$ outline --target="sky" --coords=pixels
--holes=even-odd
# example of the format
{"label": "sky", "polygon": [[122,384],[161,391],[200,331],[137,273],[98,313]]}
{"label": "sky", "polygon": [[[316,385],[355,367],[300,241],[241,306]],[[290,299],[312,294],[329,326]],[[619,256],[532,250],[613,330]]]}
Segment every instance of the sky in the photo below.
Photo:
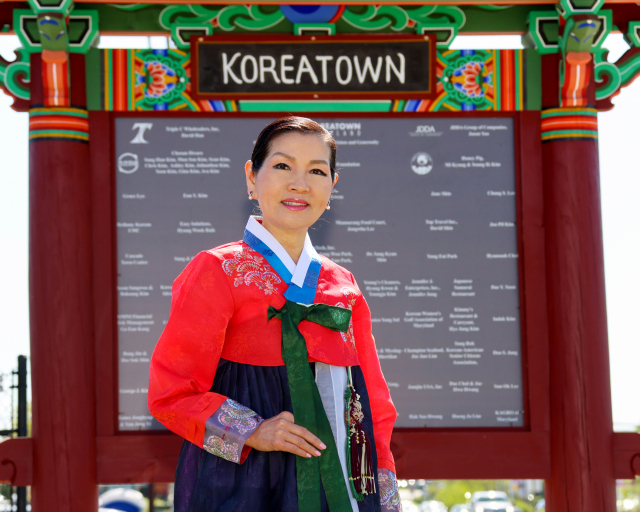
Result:
{"label": "sky", "polygon": [[[640,202],[637,197],[640,186],[640,160],[637,155],[640,138],[640,79],[614,98],[615,109],[598,115],[600,151],[601,193],[605,256],[605,269],[614,426],[617,431],[635,430],[640,424],[640,380],[637,375],[640,358],[640,336],[636,325],[640,311],[640,274],[636,258],[640,253]],[[10,110],[12,99],[0,92],[0,284],[0,375],[15,369],[17,356],[29,354],[28,265],[28,115]],[[519,36],[458,36],[451,48],[521,48]],[[101,37],[100,46],[114,48],[167,48],[167,37]],[[610,59],[615,61],[628,47],[620,34],[611,34],[603,45],[611,50]],[[16,36],[0,34],[0,54],[7,60],[14,60],[13,49],[20,45]]]}

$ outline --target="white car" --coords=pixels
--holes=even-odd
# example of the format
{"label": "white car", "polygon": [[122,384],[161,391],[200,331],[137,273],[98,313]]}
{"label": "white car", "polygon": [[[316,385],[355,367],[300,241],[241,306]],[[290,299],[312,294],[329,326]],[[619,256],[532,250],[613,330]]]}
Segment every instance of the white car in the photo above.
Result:
{"label": "white car", "polygon": [[402,500],[401,504],[402,506],[402,511],[405,512],[420,512],[417,505],[414,504],[413,501],[407,500]]}
{"label": "white car", "polygon": [[100,512],[104,509],[108,511],[113,509],[118,510],[125,510],[133,512],[142,512],[147,509],[144,497],[141,492],[133,489],[123,488],[115,488],[107,491],[100,495],[99,502]]}
{"label": "white car", "polygon": [[471,500],[471,508],[472,512],[516,512],[516,508],[511,503],[507,494],[500,491],[480,491],[473,493]]}
{"label": "white car", "polygon": [[433,500],[425,501],[419,504],[419,512],[447,512],[447,507],[442,502]]}
{"label": "white car", "polygon": [[12,511],[12,505],[10,501],[3,496],[0,496],[0,511],[3,512],[8,512]]}

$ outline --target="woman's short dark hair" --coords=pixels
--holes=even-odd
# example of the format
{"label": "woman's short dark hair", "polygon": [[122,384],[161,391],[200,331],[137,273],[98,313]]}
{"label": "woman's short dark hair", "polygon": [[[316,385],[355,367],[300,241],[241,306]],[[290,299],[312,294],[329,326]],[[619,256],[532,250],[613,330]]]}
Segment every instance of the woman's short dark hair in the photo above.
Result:
{"label": "woman's short dark hair", "polygon": [[336,152],[337,148],[335,140],[330,133],[326,129],[316,122],[307,118],[295,116],[288,116],[276,120],[272,122],[264,128],[258,137],[253,150],[251,158],[253,172],[257,173],[262,166],[271,149],[271,144],[275,138],[289,132],[296,132],[307,135],[318,135],[324,140],[330,150],[330,168],[332,183],[335,178],[336,168]]}

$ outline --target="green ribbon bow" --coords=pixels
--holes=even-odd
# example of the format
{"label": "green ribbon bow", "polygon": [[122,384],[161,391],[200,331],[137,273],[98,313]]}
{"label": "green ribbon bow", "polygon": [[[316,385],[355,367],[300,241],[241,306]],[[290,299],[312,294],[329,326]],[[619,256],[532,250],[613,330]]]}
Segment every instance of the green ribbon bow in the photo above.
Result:
{"label": "green ribbon bow", "polygon": [[320,395],[309,365],[307,348],[305,340],[297,326],[303,319],[324,326],[334,331],[347,332],[352,313],[348,309],[322,304],[313,304],[308,306],[287,300],[281,310],[270,306],[268,310],[268,319],[275,317],[282,321],[282,354],[287,373],[295,423],[304,427],[317,436],[327,446],[320,457],[296,457],[298,508],[309,512],[321,512],[321,496],[320,479],[331,512],[352,512],[351,505],[331,427],[322,403]]}

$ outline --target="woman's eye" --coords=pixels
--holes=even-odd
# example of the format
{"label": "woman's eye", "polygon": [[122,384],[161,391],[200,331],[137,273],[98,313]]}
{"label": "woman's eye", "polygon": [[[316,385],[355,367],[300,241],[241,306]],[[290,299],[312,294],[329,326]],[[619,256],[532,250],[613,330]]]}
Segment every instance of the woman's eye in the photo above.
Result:
{"label": "woman's eye", "polygon": [[278,163],[274,165],[274,168],[281,169],[285,169],[283,170],[289,169],[289,166],[287,164],[283,163]]}
{"label": "woman's eye", "polygon": [[327,176],[326,172],[320,169],[312,169],[311,171],[312,173],[324,176]]}

